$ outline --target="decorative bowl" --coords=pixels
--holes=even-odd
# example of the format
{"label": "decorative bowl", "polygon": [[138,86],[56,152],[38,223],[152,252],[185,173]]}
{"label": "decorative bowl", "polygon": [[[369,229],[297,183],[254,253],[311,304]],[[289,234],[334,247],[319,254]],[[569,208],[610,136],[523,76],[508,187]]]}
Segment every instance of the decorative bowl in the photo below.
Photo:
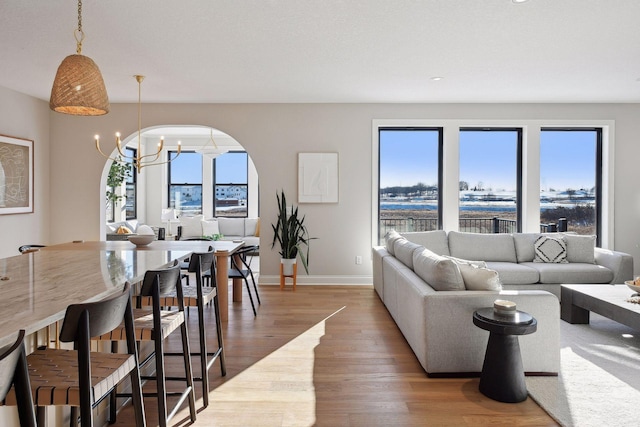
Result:
{"label": "decorative bowl", "polygon": [[631,289],[637,293],[640,294],[640,286],[634,284],[634,281],[628,280],[629,281],[625,281],[625,284]]}
{"label": "decorative bowl", "polygon": [[150,235],[130,235],[128,239],[129,241],[137,246],[144,246],[148,245],[154,240],[155,236],[152,234]]}

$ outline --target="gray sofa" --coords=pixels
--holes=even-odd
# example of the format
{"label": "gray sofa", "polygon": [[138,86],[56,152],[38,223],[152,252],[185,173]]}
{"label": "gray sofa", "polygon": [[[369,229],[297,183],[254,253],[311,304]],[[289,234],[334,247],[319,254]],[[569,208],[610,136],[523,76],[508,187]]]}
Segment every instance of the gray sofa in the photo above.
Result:
{"label": "gray sofa", "polygon": [[[403,235],[415,244],[400,243],[399,239],[387,241],[387,247],[373,247],[373,286],[429,376],[446,376],[452,374],[475,374],[481,371],[489,333],[473,325],[472,314],[477,309],[492,306],[495,299],[506,299],[516,303],[518,309],[530,313],[538,322],[537,333],[519,337],[524,369],[528,373],[556,374],[559,370],[560,359],[559,342],[560,327],[558,294],[562,280],[593,280],[593,276],[606,283],[632,275],[633,263],[628,255],[610,251],[594,250],[594,264],[584,266],[567,263],[554,267],[529,265],[529,258],[528,241],[532,246],[536,236],[490,235],[438,231],[422,233],[407,233]],[[420,265],[420,258],[426,252],[425,247],[437,254],[484,261],[490,269],[498,269],[504,290],[439,290],[441,283],[428,283],[425,279],[424,263]],[[522,262],[518,263],[518,246]],[[399,248],[399,253],[395,253],[394,248]]]}
{"label": "gray sofa", "polygon": [[180,240],[195,239],[216,234],[222,234],[222,240],[232,241],[233,240],[243,240],[246,246],[259,246],[260,218],[231,218],[221,217],[205,220],[201,214],[197,216],[180,218],[180,225],[178,229],[178,235]]}

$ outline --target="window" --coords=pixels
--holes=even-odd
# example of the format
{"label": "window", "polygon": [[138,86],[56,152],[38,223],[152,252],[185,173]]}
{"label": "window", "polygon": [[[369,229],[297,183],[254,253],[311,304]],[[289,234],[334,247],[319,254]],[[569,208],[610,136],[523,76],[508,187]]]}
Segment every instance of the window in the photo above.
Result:
{"label": "window", "polygon": [[133,160],[137,154],[137,149],[125,148],[125,155],[127,156],[126,161],[130,166],[131,173],[127,177],[125,181],[125,192],[126,200],[125,204],[126,218],[128,220],[137,218],[137,171],[133,164]]}
{"label": "window", "polygon": [[379,196],[378,217],[379,239],[382,240],[387,231],[393,229],[400,232],[409,231],[427,231],[439,229],[442,223],[441,202],[442,128],[379,128]]}
{"label": "window", "polygon": [[[182,151],[180,155],[168,164],[169,174],[169,207],[176,209],[178,216],[184,215],[187,216],[202,214],[202,155],[198,153]],[[175,156],[176,152],[169,151],[168,155],[172,158]]]}
{"label": "window", "polygon": [[566,218],[567,230],[581,234],[595,234],[600,236],[600,206],[602,158],[602,129],[576,128],[542,128],[540,140],[540,216],[542,224],[562,224],[561,218]]}
{"label": "window", "polygon": [[521,167],[522,129],[490,128],[461,128],[459,142],[459,231],[486,233],[511,233],[520,231]]}
{"label": "window", "polygon": [[248,213],[248,156],[246,152],[228,152],[214,159],[214,213],[216,217],[220,216],[229,217],[247,217]]}

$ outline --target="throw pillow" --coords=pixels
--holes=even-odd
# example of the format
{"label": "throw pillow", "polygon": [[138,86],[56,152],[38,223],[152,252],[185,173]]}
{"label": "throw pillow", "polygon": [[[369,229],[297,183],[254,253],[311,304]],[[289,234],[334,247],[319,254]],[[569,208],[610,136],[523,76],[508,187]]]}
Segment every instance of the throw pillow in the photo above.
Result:
{"label": "throw pillow", "polygon": [[394,248],[395,257],[400,261],[406,266],[413,270],[414,269],[413,260],[413,256],[415,251],[424,249],[422,246],[411,242],[403,238],[395,241]]}
{"label": "throw pillow", "polygon": [[385,234],[385,246],[387,250],[390,254],[395,256],[394,247],[395,241],[401,239],[406,239],[399,234],[399,233],[394,230],[391,230]]}
{"label": "throw pillow", "polygon": [[202,231],[202,235],[205,236],[210,236],[218,234],[220,234],[218,221],[215,219],[211,219],[213,220],[203,220],[201,221]]}
{"label": "throw pillow", "polygon": [[470,265],[476,267],[482,268],[486,268],[487,266],[486,262],[484,261],[475,261],[467,260],[450,256],[445,256],[445,257],[450,259],[460,266],[461,265]]}
{"label": "throw pillow", "polygon": [[476,265],[461,263],[463,264],[458,264],[464,283],[466,289],[469,290],[498,291],[502,290],[502,285],[497,271],[486,268],[475,266]]}
{"label": "throw pillow", "polygon": [[458,265],[451,259],[438,255],[427,249],[414,251],[413,258],[414,272],[435,290],[440,291],[454,291],[465,290],[465,285]]}
{"label": "throw pillow", "polygon": [[534,249],[535,255],[534,262],[543,263],[567,263],[567,249],[565,240],[561,237],[557,238],[542,235],[537,238],[534,244]]}
{"label": "throw pillow", "polygon": [[181,238],[184,239],[198,237],[202,237],[203,233],[201,221],[204,219],[203,215],[197,215],[192,217],[180,217],[180,223],[182,230]]}
{"label": "throw pillow", "polygon": [[567,261],[570,263],[586,263],[595,264],[595,247],[596,235],[584,235],[564,234],[564,238],[567,244]]}

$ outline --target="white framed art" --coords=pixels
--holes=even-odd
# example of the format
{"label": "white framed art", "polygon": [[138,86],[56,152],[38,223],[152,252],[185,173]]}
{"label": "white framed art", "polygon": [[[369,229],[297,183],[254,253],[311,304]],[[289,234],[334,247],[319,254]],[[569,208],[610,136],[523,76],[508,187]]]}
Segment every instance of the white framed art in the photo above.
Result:
{"label": "white framed art", "polygon": [[299,153],[298,158],[298,203],[338,203],[338,192],[338,153]]}
{"label": "white framed art", "polygon": [[34,198],[33,167],[34,167],[33,152],[33,141],[31,140],[0,135],[0,214],[9,214],[30,213],[34,212],[33,202]]}

